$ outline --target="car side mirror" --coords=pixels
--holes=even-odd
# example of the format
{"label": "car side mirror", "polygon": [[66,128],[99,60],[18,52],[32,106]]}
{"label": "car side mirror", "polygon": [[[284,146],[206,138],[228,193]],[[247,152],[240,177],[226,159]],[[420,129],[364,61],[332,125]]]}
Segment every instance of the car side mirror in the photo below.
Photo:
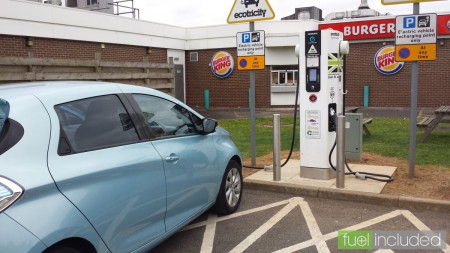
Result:
{"label": "car side mirror", "polygon": [[205,134],[209,134],[215,132],[217,125],[217,121],[213,119],[208,118],[204,118],[202,121],[202,125],[203,129],[202,133]]}

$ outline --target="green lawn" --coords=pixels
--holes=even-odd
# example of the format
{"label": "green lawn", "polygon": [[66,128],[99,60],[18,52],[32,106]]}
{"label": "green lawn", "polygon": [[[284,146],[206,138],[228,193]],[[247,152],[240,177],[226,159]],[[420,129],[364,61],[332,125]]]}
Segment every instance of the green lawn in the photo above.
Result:
{"label": "green lawn", "polygon": [[[363,151],[379,154],[385,156],[397,157],[408,160],[409,144],[409,119],[393,118],[374,118],[372,123],[368,127],[373,136],[368,136],[364,135],[363,142]],[[450,168],[450,131],[433,131],[424,142],[416,145],[416,164],[422,164],[442,165]],[[234,141],[240,150],[244,159],[250,159],[250,122],[247,118],[237,120],[223,120],[219,122],[219,125],[228,130],[232,136]],[[261,156],[272,151],[272,119],[257,119],[256,139],[257,147],[257,156]],[[292,127],[293,117],[280,119],[282,123],[281,132],[281,142],[282,150],[289,150],[292,136]],[[299,149],[298,120],[297,125],[295,152]],[[417,138],[423,133],[423,130],[418,129]]]}

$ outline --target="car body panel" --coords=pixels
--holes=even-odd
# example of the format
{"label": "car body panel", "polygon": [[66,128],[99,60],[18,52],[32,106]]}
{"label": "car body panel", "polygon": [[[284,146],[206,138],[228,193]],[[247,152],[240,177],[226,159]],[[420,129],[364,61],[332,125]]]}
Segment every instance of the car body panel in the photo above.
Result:
{"label": "car body panel", "polygon": [[166,188],[162,160],[151,143],[139,143],[98,150],[63,156],[49,156],[49,163],[50,170],[60,190],[86,217],[102,237],[112,252],[130,252],[147,243],[165,232],[164,218],[166,209]]}
{"label": "car body panel", "polygon": [[[55,105],[90,97],[124,93],[145,94],[159,97],[181,105],[195,115],[202,119],[201,115],[171,96],[148,88],[111,83],[62,81],[18,84],[0,86],[0,97],[8,101],[11,105],[10,117],[23,125],[25,132],[23,139],[0,157],[0,163],[14,166],[0,166],[0,175],[6,176],[19,183],[25,190],[23,196],[0,216],[10,216],[14,222],[8,221],[8,227],[15,229],[14,221],[35,237],[35,247],[50,246],[66,238],[82,238],[90,242],[98,252],[146,252],[211,207],[215,202],[223,175],[229,160],[237,158],[240,162],[239,153],[227,132],[220,127],[213,133],[207,135],[195,134],[151,140],[140,134],[141,140],[135,143],[66,155],[58,155],[60,132],[59,120],[55,110]],[[134,109],[127,102],[131,97],[119,96],[127,110]],[[164,161],[173,154],[181,158],[176,161]],[[75,110],[67,112],[82,119],[83,115]],[[7,243],[15,240],[7,236],[0,241]],[[145,125],[133,119],[135,124]],[[25,240],[30,235],[24,235]]]}
{"label": "car body panel", "polygon": [[[46,246],[35,236],[5,214],[0,214],[0,252],[20,252],[24,253],[41,252],[46,249]],[[6,237],[9,240],[5,240]]]}
{"label": "car body panel", "polygon": [[[4,212],[26,228],[47,245],[75,235],[81,235],[92,243],[98,250],[106,251],[105,246],[96,232],[76,208],[65,198],[61,195],[48,171],[47,162],[48,145],[50,137],[50,119],[42,103],[33,95],[21,90],[12,90],[8,86],[0,88],[1,97],[7,100],[11,106],[9,117],[17,121],[25,128],[24,135],[20,141],[9,150],[0,156],[0,174],[5,176],[14,181],[19,183],[24,190],[22,197]],[[2,237],[2,241],[6,243],[17,240],[9,233],[7,237]],[[0,252],[12,252],[4,251],[0,247]]]}
{"label": "car body panel", "polygon": [[[216,163],[218,155],[211,140],[212,136],[195,135],[187,136],[152,141],[156,149],[163,159],[167,182],[167,212],[165,221],[167,229],[171,229],[191,217],[200,210],[204,209],[209,205],[215,201],[218,190],[217,179],[219,176],[219,167],[221,165]],[[165,160],[176,156],[180,160],[172,161]]]}
{"label": "car body panel", "polygon": [[[26,228],[42,241],[48,247],[55,243],[68,238],[82,238],[90,242],[97,250],[97,252],[106,252],[108,249],[100,237],[79,210],[60,193],[53,183],[39,188],[26,190],[23,196],[13,205],[4,212]],[[0,240],[13,240],[13,238],[6,237]],[[9,252],[5,251],[0,250],[0,252]]]}

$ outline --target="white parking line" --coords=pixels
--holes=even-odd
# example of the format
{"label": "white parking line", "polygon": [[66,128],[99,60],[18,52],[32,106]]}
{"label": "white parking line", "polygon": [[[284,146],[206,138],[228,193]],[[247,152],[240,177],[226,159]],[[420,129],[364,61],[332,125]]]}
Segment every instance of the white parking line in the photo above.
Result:
{"label": "white parking line", "polygon": [[[422,231],[425,230],[432,230],[427,226],[415,216],[408,210],[403,210],[402,213],[415,227]],[[446,253],[450,253],[450,248],[449,244],[446,244],[446,249],[441,250]]]}
{"label": "white parking line", "polygon": [[322,234],[315,218],[312,212],[308,203],[304,201],[298,203],[300,206],[303,213],[303,215],[307,224],[308,228],[316,246],[318,252],[321,253],[328,253],[330,252],[325,240],[323,240],[323,234]]}
{"label": "white parking line", "polygon": [[200,252],[203,253],[210,253],[213,251],[213,247],[216,230],[217,219],[217,215],[212,213],[209,213],[207,224],[205,230],[202,244]]}
{"label": "white parking line", "polygon": [[[263,211],[271,208],[288,204],[290,200],[286,200],[274,203],[273,203],[263,206],[243,211],[229,215],[225,216],[223,216],[217,219],[217,222],[219,222],[243,216],[257,212]],[[201,222],[189,225],[185,227],[181,230],[179,232],[185,231],[208,225],[207,224],[207,221],[203,221],[205,222]],[[298,199],[303,199],[301,198],[300,198]]]}
{"label": "white parking line", "polygon": [[[207,221],[189,225],[181,231],[184,231],[204,226],[206,226],[201,249],[201,253],[209,253],[213,251],[214,241],[217,223],[223,221],[243,216],[262,211],[275,207],[285,205],[284,207],[247,237],[245,238],[234,248],[230,252],[235,253],[239,253],[246,250],[294,209],[299,206],[304,217],[312,238],[306,241],[275,251],[276,253],[295,252],[315,245],[319,253],[329,253],[330,251],[325,241],[327,241],[338,237],[338,231],[336,231],[323,235],[319,227],[312,211],[308,203],[303,198],[295,197],[290,199],[251,209],[237,213],[228,216],[218,217],[214,214],[210,214]],[[396,210],[391,212],[381,215],[369,220],[339,230],[360,230],[402,215],[409,221],[419,230],[432,230],[421,221],[408,210]],[[375,253],[392,253],[395,251],[389,250],[380,250],[375,251]],[[442,250],[444,253],[450,253],[450,247],[447,243],[447,248]]]}
{"label": "white parking line", "polygon": [[296,201],[290,201],[290,203],[288,204],[271,218],[257,229],[234,248],[229,252],[232,253],[240,253],[244,251],[255,242],[263,235],[275,225],[283,218],[288,214],[297,206],[298,206],[298,202]]}

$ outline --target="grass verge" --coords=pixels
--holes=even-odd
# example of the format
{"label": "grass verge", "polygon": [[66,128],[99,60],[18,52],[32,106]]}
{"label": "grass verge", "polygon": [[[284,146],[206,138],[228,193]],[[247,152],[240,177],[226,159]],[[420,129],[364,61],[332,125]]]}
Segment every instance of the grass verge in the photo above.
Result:
{"label": "grass verge", "polygon": [[[373,135],[369,136],[363,135],[363,152],[368,152],[389,157],[395,157],[408,160],[409,146],[409,119],[395,118],[374,118],[373,123],[367,126]],[[433,131],[424,142],[416,144],[416,164],[445,166],[450,168],[450,131]],[[233,140],[241,152],[244,160],[250,159],[250,120],[246,119],[239,119],[237,120],[226,120],[220,121],[220,126],[229,131],[232,136]],[[272,118],[256,119],[256,156],[262,156],[272,151]],[[281,150],[289,150],[292,138],[292,129],[293,117],[281,118]],[[296,128],[294,152],[299,150],[299,128],[297,121]],[[423,133],[423,129],[418,129],[417,138]]]}

